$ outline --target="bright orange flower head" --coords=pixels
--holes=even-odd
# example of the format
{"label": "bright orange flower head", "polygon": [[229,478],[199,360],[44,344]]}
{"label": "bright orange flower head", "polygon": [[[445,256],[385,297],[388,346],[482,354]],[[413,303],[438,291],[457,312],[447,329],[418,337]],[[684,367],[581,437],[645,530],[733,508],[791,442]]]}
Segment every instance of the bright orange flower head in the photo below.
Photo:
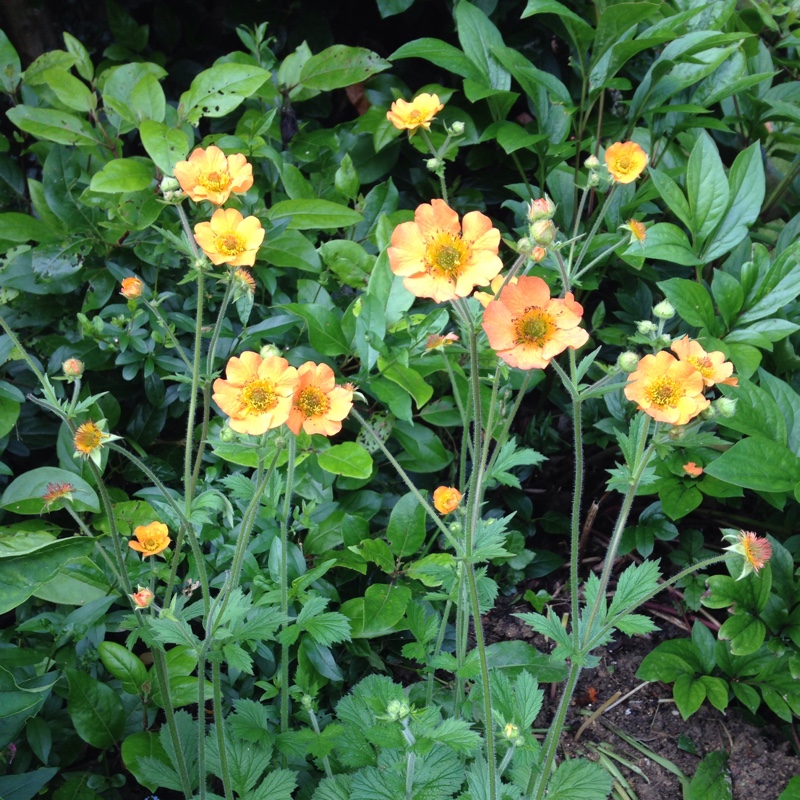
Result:
{"label": "bright orange flower head", "polygon": [[698,466],[695,462],[691,461],[683,465],[683,469],[685,473],[693,478],[699,477],[704,472],[703,468]]}
{"label": "bright orange flower head", "polygon": [[73,445],[75,450],[74,457],[90,459],[99,466],[101,462],[101,451],[106,443],[119,439],[121,437],[105,432],[106,422],[103,418],[96,423],[90,420],[80,425],[73,436]]}
{"label": "bright orange flower head", "polygon": [[129,547],[137,552],[141,553],[143,558],[154,556],[162,552],[168,547],[171,542],[168,528],[165,524],[155,521],[143,526],[137,526],[133,532],[135,539],[129,540]]}
{"label": "bright orange flower head", "polygon": [[764,567],[771,557],[772,549],[770,542],[765,538],[757,536],[754,532],[746,531],[737,532],[732,529],[724,529],[724,539],[731,542],[731,546],[724,548],[725,550],[737,553],[743,557],[742,572],[737,580],[742,579],[751,572],[757,573]]}
{"label": "bright orange flower head", "polygon": [[441,515],[446,515],[456,510],[461,502],[462,495],[458,489],[451,487],[440,486],[433,492],[433,499],[434,507]]}
{"label": "bright orange flower head", "polygon": [[496,350],[499,357],[511,366],[523,369],[538,369],[546,367],[551,359],[569,347],[576,349],[587,342],[589,333],[579,327],[583,312],[582,306],[575,301],[572,293],[567,293],[564,298],[551,298],[549,287],[540,277],[519,277],[518,284],[507,284],[499,298],[490,302],[485,309],[483,323],[491,347]]}
{"label": "bright orange flower head", "polygon": [[641,174],[647,165],[648,157],[644,150],[636,143],[632,141],[614,143],[605,150],[605,159],[608,170],[615,182],[625,184],[635,181]]}
{"label": "bright orange flower head", "polygon": [[636,242],[643,245],[647,236],[647,231],[644,223],[635,219],[630,219],[619,227],[630,232],[630,236],[629,244]]}
{"label": "bright orange flower head", "polygon": [[639,408],[654,419],[674,425],[682,425],[687,423],[710,405],[710,401],[703,396],[704,382],[700,372],[691,364],[678,360],[666,351],[661,351],[654,355],[646,355],[640,361],[637,370],[630,374],[624,392],[627,399],[637,403]]}
{"label": "bright orange flower head", "polygon": [[429,350],[441,348],[459,341],[459,337],[455,333],[451,332],[443,335],[439,334],[432,334],[427,337],[426,344],[426,349]]}
{"label": "bright orange flower head", "polygon": [[232,266],[254,266],[257,252],[263,241],[265,233],[258,218],[251,216],[244,218],[237,209],[219,209],[214,212],[210,221],[197,224],[194,229],[195,240],[214,265],[226,263]]}
{"label": "bright orange flower head", "polygon": [[404,286],[417,297],[429,297],[438,303],[468,296],[476,286],[485,286],[501,271],[502,263],[498,255],[500,232],[493,227],[490,219],[479,211],[468,212],[459,224],[458,214],[442,200],[436,198],[429,204],[422,204],[416,209],[414,221],[402,223],[395,228],[388,251],[391,270],[404,278]]}
{"label": "bright orange flower head", "polygon": [[353,386],[340,386],[336,384],[333,370],[325,364],[318,364],[309,361],[298,368],[298,385],[295,391],[287,425],[293,433],[299,434],[301,429],[310,434],[334,435],[342,429],[342,421],[348,416],[353,404]]}
{"label": "bright orange flower head", "polygon": [[726,361],[723,353],[719,351],[707,353],[698,342],[691,340],[687,335],[682,338],[673,342],[670,349],[675,353],[682,362],[686,362],[695,367],[702,376],[705,387],[710,387],[717,383],[737,386],[738,378],[732,376],[733,364]]}
{"label": "bright orange flower head", "polygon": [[443,109],[444,105],[440,101],[437,94],[421,93],[410,103],[400,98],[392,103],[391,110],[387,112],[386,117],[395,127],[401,130],[408,130],[414,133],[419,127],[428,130],[436,114]]}
{"label": "bright orange flower head", "polygon": [[246,351],[239,357],[231,357],[226,367],[226,379],[215,379],[213,399],[224,413],[229,416],[228,424],[231,429],[240,433],[259,435],[286,422],[290,414],[292,397],[298,384],[298,371],[281,357],[270,356],[263,359],[258,353]]}
{"label": "bright orange flower head", "polygon": [[134,276],[123,278],[121,285],[120,294],[121,294],[128,299],[136,299],[141,296],[143,289],[143,283],[140,278]]}
{"label": "bright orange flower head", "polygon": [[227,201],[231,193],[244,193],[252,187],[253,181],[252,167],[243,154],[234,154],[228,157],[216,146],[211,145],[206,149],[198,148],[194,150],[187,161],[177,162],[173,171],[183,190],[195,203],[206,199],[216,205],[222,205]]}
{"label": "bright orange flower head", "polygon": [[[489,283],[490,292],[478,291],[473,294],[473,297],[478,300],[485,309],[490,302],[494,299],[506,279],[504,275],[498,275]],[[513,277],[508,283],[508,285],[516,285],[518,281],[518,277]]]}

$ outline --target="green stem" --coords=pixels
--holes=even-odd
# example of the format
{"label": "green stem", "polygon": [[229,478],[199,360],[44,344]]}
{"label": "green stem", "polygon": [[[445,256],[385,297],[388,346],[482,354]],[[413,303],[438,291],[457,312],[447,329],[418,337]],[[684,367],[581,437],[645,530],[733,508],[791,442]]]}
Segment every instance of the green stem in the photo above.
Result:
{"label": "green stem", "polygon": [[[446,633],[446,629],[449,621],[449,617],[452,606],[452,600],[448,598],[446,602],[443,612],[442,620],[434,647],[430,659],[431,663],[436,658],[441,650],[442,644]],[[427,681],[427,705],[431,706],[433,699],[433,695],[435,679],[435,671],[431,666]]]}
{"label": "green stem", "polygon": [[154,314],[176,351],[179,357],[184,363],[189,370],[192,370],[193,366],[171,328],[161,313],[157,305],[143,297],[141,297],[144,303],[150,311]]}
{"label": "green stem", "polygon": [[611,246],[603,251],[587,265],[578,271],[573,277],[573,281],[577,281],[583,275],[594,267],[598,263],[608,255],[616,250],[620,246],[619,243]]}
{"label": "green stem", "polygon": [[507,440],[511,426],[524,397],[533,374],[533,370],[527,370],[525,374],[523,381],[510,412],[505,418],[503,427],[496,441],[496,445],[487,467],[487,471],[491,472],[501,449]]}
{"label": "green stem", "polygon": [[215,727],[220,757],[221,776],[226,800],[233,800],[232,780],[228,761],[222,708],[220,664],[218,659],[214,658],[212,665],[212,676],[214,708],[213,710],[215,723]]}
{"label": "green stem", "polygon": [[[288,534],[292,509],[291,503],[292,499],[296,456],[296,437],[289,431],[289,443],[286,482],[283,511],[280,528],[281,557],[280,562],[280,594],[281,612],[285,620],[284,627],[288,624],[289,590],[288,583]],[[287,733],[289,726],[289,643],[284,639],[281,643],[280,682],[280,715],[281,733]]]}
{"label": "green stem", "polygon": [[124,583],[120,574],[106,551],[100,544],[80,517],[68,503],[65,503],[63,507],[76,523],[83,534],[88,537],[94,539],[95,549],[99,552],[119,584],[120,588],[124,588]]}
{"label": "green stem", "polygon": [[198,390],[200,379],[200,367],[202,344],[202,328],[204,293],[204,274],[198,270],[197,277],[197,301],[193,359],[191,380],[184,462],[184,487],[186,510],[186,517],[190,516],[192,498],[194,493],[193,464],[194,430],[195,431]]}
{"label": "green stem", "polygon": [[599,210],[597,216],[588,236],[586,238],[576,262],[570,265],[571,272],[577,271],[580,266],[591,243],[604,217],[605,212],[613,197],[616,191],[618,184],[614,183],[607,195],[603,204]]}
{"label": "green stem", "polygon": [[458,577],[456,615],[456,680],[454,686],[454,715],[460,719],[464,695],[465,680],[461,675],[462,669],[465,664],[468,646],[469,610],[467,598],[465,572],[466,566],[462,560],[458,565]]}
{"label": "green stem", "polygon": [[[573,633],[574,642],[576,649],[579,645],[579,632],[578,628],[579,612],[579,581],[578,568],[580,533],[580,523],[584,473],[582,431],[582,409],[580,396],[573,396],[572,404],[573,410],[573,426],[575,479],[571,519],[570,581],[571,585],[571,606]],[[574,387],[576,370],[575,359],[575,351],[570,349],[570,376]]]}
{"label": "green stem", "polygon": [[565,293],[571,291],[571,287],[568,268],[564,262],[560,252],[557,248],[554,252],[561,276]]}
{"label": "green stem", "polygon": [[[312,727],[317,736],[321,736],[321,732],[316,715],[312,707],[308,706],[307,710]],[[326,777],[331,779],[333,778],[333,774],[328,756],[324,755],[322,759]]]}
{"label": "green stem", "polygon": [[61,410],[59,402],[54,392],[52,385],[46,375],[43,374],[27,351],[23,346],[13,330],[10,327],[0,314],[0,326],[9,337],[17,350],[37,379],[48,401],[54,406]]}
{"label": "green stem", "polygon": [[571,269],[573,263],[574,251],[580,228],[580,224],[585,206],[586,200],[591,189],[587,186],[583,190],[575,218],[570,246],[569,257],[568,262]]}

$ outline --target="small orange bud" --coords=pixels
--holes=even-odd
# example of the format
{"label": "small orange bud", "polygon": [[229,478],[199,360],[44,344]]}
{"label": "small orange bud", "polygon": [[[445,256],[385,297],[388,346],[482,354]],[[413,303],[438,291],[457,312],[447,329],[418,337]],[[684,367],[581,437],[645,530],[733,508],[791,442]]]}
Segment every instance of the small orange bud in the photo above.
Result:
{"label": "small orange bud", "polygon": [[462,494],[458,489],[451,487],[440,486],[433,492],[433,500],[435,509],[442,515],[446,515],[456,510],[458,507],[462,498]]}
{"label": "small orange bud", "polygon": [[130,595],[129,595],[137,608],[144,609],[148,608],[152,603],[154,599],[154,594],[149,588],[138,586],[136,592]]}
{"label": "small orange bud", "polygon": [[62,363],[62,369],[66,378],[71,382],[81,377],[84,371],[84,366],[83,362],[76,358],[69,358]]}
{"label": "small orange bud", "polygon": [[133,276],[122,279],[120,294],[121,294],[128,299],[136,299],[141,296],[143,289],[143,283],[140,278]]}

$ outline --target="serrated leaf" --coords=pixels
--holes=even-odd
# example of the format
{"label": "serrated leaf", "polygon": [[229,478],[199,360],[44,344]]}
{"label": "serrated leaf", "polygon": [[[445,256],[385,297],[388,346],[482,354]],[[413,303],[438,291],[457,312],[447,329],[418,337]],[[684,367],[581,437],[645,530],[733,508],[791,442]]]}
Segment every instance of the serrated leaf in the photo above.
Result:
{"label": "serrated leaf", "polygon": [[582,759],[573,759],[561,763],[548,783],[547,800],[606,800],[611,791],[611,778],[608,772],[598,764]]}

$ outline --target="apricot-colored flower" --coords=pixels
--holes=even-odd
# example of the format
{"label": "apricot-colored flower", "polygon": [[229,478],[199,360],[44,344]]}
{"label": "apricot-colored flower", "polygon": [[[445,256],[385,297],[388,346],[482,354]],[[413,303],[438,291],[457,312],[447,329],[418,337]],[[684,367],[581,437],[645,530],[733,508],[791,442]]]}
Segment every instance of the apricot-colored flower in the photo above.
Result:
{"label": "apricot-colored flower", "polygon": [[286,422],[290,414],[292,397],[298,384],[298,372],[284,358],[273,356],[263,358],[257,353],[247,350],[238,357],[231,357],[226,367],[226,379],[215,379],[213,399],[224,413],[229,416],[228,424],[231,429],[240,433],[259,435]]}
{"label": "apricot-colored flower", "polygon": [[135,276],[127,277],[122,280],[120,294],[121,294],[128,299],[136,299],[141,296],[143,289],[143,283],[141,279]]}
{"label": "apricot-colored flower", "polygon": [[421,93],[410,103],[400,98],[392,103],[391,109],[387,112],[386,117],[395,127],[401,130],[408,130],[414,133],[420,127],[428,131],[436,114],[443,109],[444,105],[440,101],[437,94]]}
{"label": "apricot-colored flower", "polygon": [[624,392],[627,399],[637,403],[639,408],[655,420],[675,425],[684,425],[709,406],[710,401],[703,396],[704,385],[702,375],[693,365],[677,359],[666,351],[661,351],[654,355],[646,355],[640,360],[637,370],[630,374]]}
{"label": "apricot-colored flower", "polygon": [[614,143],[605,150],[605,160],[611,177],[618,183],[627,184],[632,182],[641,175],[648,162],[648,157],[645,151],[636,143],[632,141]]}
{"label": "apricot-colored flower", "polygon": [[[486,308],[490,302],[494,299],[506,279],[504,275],[497,275],[489,284],[490,292],[478,291],[473,294],[473,297],[478,300],[481,305]],[[516,285],[518,281],[518,277],[512,277],[507,285]]]}
{"label": "apricot-colored flower", "polygon": [[479,211],[467,212],[460,224],[458,214],[441,199],[434,199],[431,203],[417,206],[414,220],[399,224],[393,232],[388,254],[392,271],[404,278],[404,286],[417,297],[429,297],[438,303],[468,296],[476,286],[485,286],[501,271],[502,263],[497,254],[500,241],[500,231],[493,227],[490,219]]}
{"label": "apricot-colored flower", "polygon": [[287,425],[293,433],[299,434],[301,429],[310,434],[334,435],[342,429],[342,421],[348,416],[353,404],[353,387],[336,385],[333,370],[325,364],[318,364],[308,361],[297,369],[298,384],[295,390]]}
{"label": "apricot-colored flower", "polygon": [[671,346],[671,350],[677,355],[680,361],[689,363],[699,371],[706,387],[710,387],[717,383],[736,386],[738,381],[737,377],[732,377],[733,363],[725,361],[724,353],[718,351],[707,353],[698,342],[691,340],[687,335],[682,338],[674,341]]}
{"label": "apricot-colored flower", "polygon": [[637,242],[643,245],[646,239],[647,231],[643,222],[633,219],[629,219],[627,222],[619,226],[622,229],[629,231],[630,235],[630,244]]}
{"label": "apricot-colored flower", "polygon": [[259,219],[254,216],[243,217],[237,209],[217,209],[209,222],[198,223],[194,229],[195,240],[214,265],[226,263],[232,266],[253,266],[258,249],[263,241],[265,233]]}
{"label": "apricot-colored flower", "polygon": [[427,337],[426,344],[426,349],[429,350],[444,347],[459,341],[459,337],[455,333],[451,332],[444,335],[436,334],[432,334]]}
{"label": "apricot-colored flower", "polygon": [[433,492],[433,499],[434,507],[441,515],[446,515],[456,510],[460,503],[462,496],[459,490],[453,487],[440,486]]}
{"label": "apricot-colored flower", "polygon": [[52,504],[59,500],[72,500],[72,493],[76,489],[71,483],[48,483],[46,487],[46,491],[42,498],[44,502],[44,510],[49,510]]}
{"label": "apricot-colored flower", "polygon": [[698,466],[695,462],[691,461],[683,465],[683,469],[685,473],[693,478],[699,477],[704,471],[703,467]]}
{"label": "apricot-colored flower", "polygon": [[727,531],[724,536],[726,540],[732,542],[732,545],[723,549],[742,555],[744,560],[742,568],[742,572],[737,580],[742,579],[751,572],[757,573],[764,567],[771,557],[772,549],[770,542],[765,538],[757,536],[754,532],[746,531],[737,532],[731,529],[726,529]]}
{"label": "apricot-colored flower", "polygon": [[135,538],[128,542],[130,548],[142,554],[142,558],[154,556],[164,551],[169,545],[171,541],[168,528],[166,525],[158,521],[154,521],[144,526],[137,526],[134,530],[133,534]]}
{"label": "apricot-colored flower", "polygon": [[78,427],[73,437],[73,443],[75,450],[74,457],[90,459],[99,466],[101,462],[101,450],[105,443],[119,439],[121,437],[105,432],[106,421],[104,419],[97,422],[87,421]]}
{"label": "apricot-colored flower", "polygon": [[206,149],[198,148],[194,150],[187,161],[178,162],[172,171],[180,184],[182,190],[195,202],[206,200],[220,206],[227,201],[231,192],[244,193],[252,187],[253,183],[252,167],[243,154],[234,154],[228,157],[216,146],[212,145]]}
{"label": "apricot-colored flower", "polygon": [[574,300],[573,294],[568,292],[563,299],[550,297],[550,290],[544,280],[538,277],[521,276],[516,285],[507,284],[499,298],[491,301],[485,309],[483,323],[491,347],[496,350],[499,357],[511,366],[526,369],[545,368],[551,359],[569,347],[576,349],[586,343],[589,337],[587,331],[578,327],[583,314],[583,307]]}
{"label": "apricot-colored flower", "polygon": [[146,609],[151,605],[154,599],[154,594],[150,589],[139,585],[136,592],[129,595],[137,609]]}

